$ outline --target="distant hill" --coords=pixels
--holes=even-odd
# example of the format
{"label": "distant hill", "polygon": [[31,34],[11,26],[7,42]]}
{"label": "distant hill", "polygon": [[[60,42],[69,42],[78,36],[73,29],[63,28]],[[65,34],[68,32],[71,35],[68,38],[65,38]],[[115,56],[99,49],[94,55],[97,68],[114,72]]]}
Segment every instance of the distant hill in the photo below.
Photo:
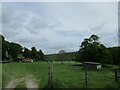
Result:
{"label": "distant hill", "polygon": [[51,54],[45,55],[46,60],[57,61],[65,60],[66,61],[71,61],[75,59],[78,54],[78,52],[66,52],[68,53],[58,54]]}

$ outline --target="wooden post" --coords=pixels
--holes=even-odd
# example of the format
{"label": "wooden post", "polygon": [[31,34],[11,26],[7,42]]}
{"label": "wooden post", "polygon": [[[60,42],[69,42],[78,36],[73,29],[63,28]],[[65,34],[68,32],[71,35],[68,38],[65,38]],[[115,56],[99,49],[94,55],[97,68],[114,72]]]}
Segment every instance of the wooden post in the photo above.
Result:
{"label": "wooden post", "polygon": [[88,85],[87,74],[87,67],[85,67],[85,84]]}
{"label": "wooden post", "polygon": [[117,70],[116,68],[115,71],[115,81],[118,82]]}
{"label": "wooden post", "polygon": [[47,74],[49,74],[48,87],[51,88],[52,88],[53,82],[53,66],[51,64],[49,67],[49,73]]}

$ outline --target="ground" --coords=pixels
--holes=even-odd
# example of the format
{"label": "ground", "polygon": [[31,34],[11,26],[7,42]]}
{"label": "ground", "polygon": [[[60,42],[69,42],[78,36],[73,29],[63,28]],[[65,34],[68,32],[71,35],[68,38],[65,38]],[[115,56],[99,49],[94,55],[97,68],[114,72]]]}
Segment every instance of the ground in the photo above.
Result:
{"label": "ground", "polygon": [[4,88],[16,88],[16,86],[21,84],[24,83],[27,89],[28,88],[38,88],[38,86],[35,78],[33,78],[33,75],[27,75],[26,77],[18,79],[13,79],[9,82],[8,83],[6,87]]}
{"label": "ground", "polygon": [[[85,75],[84,74],[84,70],[82,66],[80,66],[80,63],[72,62],[66,62],[63,64],[60,62],[53,62],[53,71],[54,87],[74,88],[118,88],[119,86],[119,84],[115,82],[114,73],[114,71],[113,66],[106,67],[102,67],[102,69],[101,70],[93,71],[88,71],[88,85],[85,84],[85,78],[84,80]],[[46,87],[48,83],[48,79],[49,65],[47,62],[37,62],[35,63],[13,63],[3,64],[2,75],[3,82],[2,84],[3,88],[7,87],[20,88],[42,88]]]}

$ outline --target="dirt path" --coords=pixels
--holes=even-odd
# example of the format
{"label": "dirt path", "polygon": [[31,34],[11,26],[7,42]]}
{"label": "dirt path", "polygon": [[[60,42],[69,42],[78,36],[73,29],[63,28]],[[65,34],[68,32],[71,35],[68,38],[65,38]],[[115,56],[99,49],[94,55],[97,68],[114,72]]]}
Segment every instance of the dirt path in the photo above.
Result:
{"label": "dirt path", "polygon": [[18,85],[23,82],[25,82],[27,90],[28,89],[29,90],[31,88],[36,88],[36,90],[37,90],[38,86],[38,84],[36,80],[33,76],[34,75],[28,75],[24,78],[20,79],[15,79],[10,81],[6,87],[6,88],[10,88],[10,90],[14,90],[14,88]]}
{"label": "dirt path", "polygon": [[35,78],[33,78],[33,75],[28,75],[26,78],[26,87],[29,88],[38,88],[37,82]]}
{"label": "dirt path", "polygon": [[17,79],[11,80],[5,88],[9,88],[10,90],[14,90],[15,87],[20,83],[24,81],[24,78],[20,79]]}

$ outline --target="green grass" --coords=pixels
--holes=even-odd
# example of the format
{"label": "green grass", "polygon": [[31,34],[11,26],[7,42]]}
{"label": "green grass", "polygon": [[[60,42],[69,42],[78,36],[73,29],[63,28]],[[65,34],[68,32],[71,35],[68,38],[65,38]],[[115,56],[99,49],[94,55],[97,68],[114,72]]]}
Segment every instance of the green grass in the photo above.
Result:
{"label": "green grass", "polygon": [[107,85],[111,86],[118,87],[116,83],[115,82],[114,76],[114,72],[112,68],[102,68],[101,70],[97,71],[88,71],[88,86],[85,86],[84,73],[84,71],[82,67],[78,66],[72,66],[76,63],[70,63],[62,64],[58,63],[57,65],[55,62],[54,67],[54,79],[62,83],[60,84],[64,86],[61,87],[72,87],[70,88],[74,87],[78,88],[79,86],[79,88],[83,87],[83,88],[87,87],[90,88],[103,88],[109,86]]}
{"label": "green grass", "polygon": [[36,78],[40,85],[40,87],[44,87],[46,85],[48,78],[48,67],[49,67],[48,63],[44,62],[40,62],[42,63],[15,63],[3,64],[3,70],[2,75],[3,73],[2,78],[3,79],[2,82],[3,80],[2,84],[4,88],[8,83],[10,80],[18,78],[19,79],[25,77],[27,75],[31,75],[31,74]]}
{"label": "green grass", "polygon": [[[105,67],[100,70],[96,71],[88,71],[88,84],[86,87],[84,77],[84,71],[82,66],[77,66],[81,63],[71,62],[66,62],[65,64],[61,64],[61,62],[53,62],[53,69],[54,85],[55,83],[54,87],[67,88],[100,88],[117,88],[119,84],[115,83],[114,75],[114,71],[112,67]],[[21,78],[29,74],[31,74],[37,79],[39,83],[39,87],[41,88],[45,87],[48,83],[48,76],[49,64],[45,62],[39,62],[37,63],[15,63],[3,64],[3,87],[5,87],[10,80],[17,78]]]}
{"label": "green grass", "polygon": [[0,64],[0,90],[2,89],[2,64]]}
{"label": "green grass", "polygon": [[64,60],[68,61],[72,61],[72,60],[76,59],[76,57],[78,54],[78,52],[68,52],[70,53],[57,54],[53,54],[45,55],[46,60],[55,61],[61,61],[61,59]]}

